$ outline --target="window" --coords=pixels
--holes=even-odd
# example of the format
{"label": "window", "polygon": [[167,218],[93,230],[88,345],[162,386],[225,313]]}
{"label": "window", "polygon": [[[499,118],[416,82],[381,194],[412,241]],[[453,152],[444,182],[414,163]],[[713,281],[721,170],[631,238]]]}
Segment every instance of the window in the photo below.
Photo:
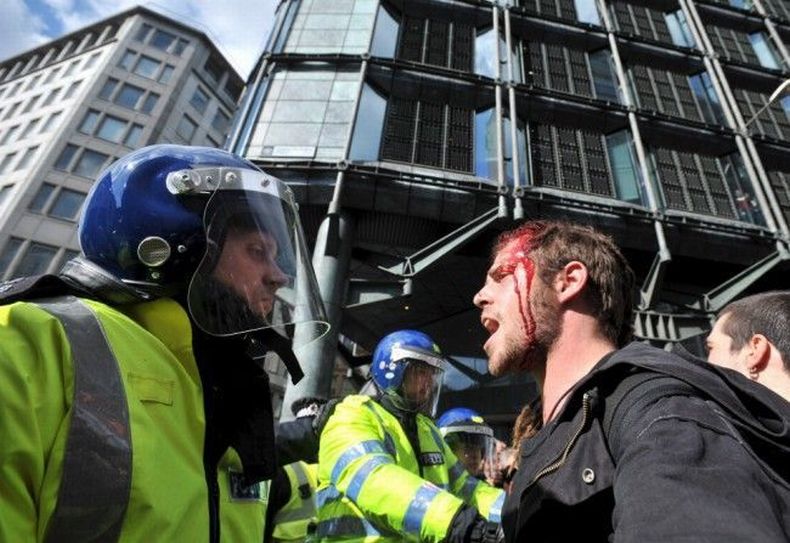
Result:
{"label": "window", "polygon": [[60,90],[60,88],[56,88],[56,89],[51,90],[46,96],[44,100],[41,105],[41,107],[46,107],[52,104]]}
{"label": "window", "polygon": [[142,113],[150,114],[155,107],[159,98],[158,94],[150,92],[146,97],[140,111],[144,112]]}
{"label": "window", "polygon": [[197,124],[188,117],[189,116],[183,115],[176,129],[176,133],[187,142],[191,142],[197,128]]}
{"label": "window", "polygon": [[223,69],[219,63],[214,57],[210,57],[206,62],[204,66],[204,70],[210,78],[217,82],[221,79],[223,73]]}
{"label": "window", "polygon": [[9,129],[0,141],[0,145],[4,145],[11,142],[18,131],[20,125],[15,125]]}
{"label": "window", "polygon": [[50,183],[43,183],[31,202],[28,207],[28,210],[37,213],[43,213],[50,198],[56,187]]}
{"label": "window", "polygon": [[38,150],[38,146],[34,146],[27,149],[17,164],[15,170],[20,170],[28,167],[33,157]]}
{"label": "window", "polygon": [[124,145],[131,147],[136,147],[139,143],[141,135],[143,130],[143,126],[138,124],[133,124],[128,132],[124,141]]}
{"label": "window", "polygon": [[28,246],[27,250],[21,259],[13,274],[14,277],[21,277],[44,274],[58,251],[56,247],[34,242]]}
{"label": "window", "polygon": [[777,56],[773,51],[765,36],[762,32],[756,32],[748,35],[752,46],[761,66],[771,69],[779,69],[779,65],[777,61]]}
{"label": "window", "polygon": [[59,263],[57,267],[58,270],[62,268],[65,264],[67,262],[79,256],[80,252],[78,251],[65,249],[60,259]]}
{"label": "window", "polygon": [[398,58],[433,65],[469,71],[472,67],[473,61],[473,48],[475,37],[475,28],[471,24],[435,19],[429,19],[407,15],[403,18],[401,39],[399,45]]}
{"label": "window", "polygon": [[114,101],[116,104],[129,109],[135,109],[139,101],[144,93],[144,89],[125,83],[124,83],[119,93],[115,97]]}
{"label": "window", "polygon": [[26,91],[31,89],[36,86],[36,85],[41,77],[41,74],[37,74],[29,80],[29,82],[25,89]]}
{"label": "window", "polygon": [[13,152],[6,155],[0,162],[0,174],[5,174],[8,170],[10,165],[16,157],[17,152]]}
{"label": "window", "polygon": [[154,79],[160,67],[161,63],[154,59],[143,55],[138,60],[134,69],[134,73],[143,77]]}
{"label": "window", "polygon": [[702,112],[705,121],[714,124],[725,124],[725,120],[721,106],[709,76],[706,71],[689,77],[689,86],[696,97]]}
{"label": "window", "polygon": [[35,106],[38,101],[41,97],[40,93],[39,95],[33,96],[28,102],[25,106],[22,112],[23,114],[26,113],[30,112]]}
{"label": "window", "polygon": [[60,110],[56,112],[52,113],[43,125],[40,131],[42,134],[47,132],[56,124],[62,113]]}
{"label": "window", "polygon": [[126,129],[127,123],[125,120],[108,115],[106,115],[100,125],[97,133],[97,137],[116,143],[120,142]]}
{"label": "window", "polygon": [[219,132],[224,134],[228,128],[230,121],[230,117],[218,108],[212,122],[212,127]]}
{"label": "window", "polygon": [[574,0],[574,3],[577,15],[577,19],[579,22],[592,24],[594,25],[601,26],[600,18],[596,6],[595,0]]}
{"label": "window", "polygon": [[63,97],[61,98],[64,100],[70,99],[74,94],[82,82],[80,81],[76,82],[73,82],[67,89],[64,93]]}
{"label": "window", "polygon": [[0,188],[0,207],[3,207],[2,206],[6,200],[10,195],[13,185],[6,185]]}
{"label": "window", "polygon": [[153,28],[150,24],[143,23],[135,37],[135,40],[144,43]]}
{"label": "window", "polygon": [[21,101],[15,103],[11,106],[3,119],[4,120],[6,120],[10,118],[14,115],[21,104],[22,103]]}
{"label": "window", "polygon": [[26,138],[34,131],[40,120],[40,118],[36,118],[29,122],[21,133],[19,139],[21,140]]}
{"label": "window", "polygon": [[64,78],[71,76],[74,72],[79,63],[79,60],[74,60],[76,61],[71,62],[67,68],[63,75]]}
{"label": "window", "polygon": [[131,50],[127,49],[122,56],[117,66],[125,70],[129,71],[136,56],[136,52]]}
{"label": "window", "polygon": [[0,98],[2,98],[2,97],[5,92],[9,87],[5,86],[7,87],[4,87],[0,88]]}
{"label": "window", "polygon": [[63,188],[58,193],[52,206],[49,211],[48,215],[61,219],[72,220],[76,219],[82,204],[85,199],[85,194],[72,190]]}
{"label": "window", "polygon": [[175,35],[164,31],[160,29],[156,29],[152,38],[149,45],[166,52],[177,39]]}
{"label": "window", "polygon": [[83,67],[83,71],[85,71],[91,68],[95,65],[99,58],[101,54],[102,53],[95,53],[88,59]]}
{"label": "window", "polygon": [[377,57],[394,58],[397,46],[398,30],[399,26],[397,21],[383,5],[379,5],[378,11],[374,28],[373,37],[370,49],[370,54]]}
{"label": "window", "polygon": [[78,175],[85,177],[92,178],[96,176],[109,157],[108,155],[89,149],[85,149],[74,166],[72,172]]}
{"label": "window", "polygon": [[78,148],[76,145],[71,144],[67,144],[59,157],[56,161],[54,167],[56,169],[64,171],[68,171],[68,170],[73,158],[75,155]]}
{"label": "window", "polygon": [[174,66],[167,64],[163,69],[158,78],[158,81],[163,84],[166,84],[170,79],[174,71]]}
{"label": "window", "polygon": [[82,134],[92,135],[95,129],[99,116],[99,112],[95,110],[89,110],[86,114],[81,123],[78,129]]}
{"label": "window", "polygon": [[497,41],[496,34],[492,28],[478,35],[475,42],[475,63],[474,70],[476,74],[483,75],[490,78],[496,77],[497,51],[496,53]]}
{"label": "window", "polygon": [[595,52],[589,53],[589,61],[596,97],[599,99],[619,103],[620,101],[619,95],[611,60],[611,55],[607,49],[602,49]]}
{"label": "window", "polygon": [[52,82],[52,80],[56,77],[60,70],[60,67],[56,67],[52,69],[52,70],[47,76],[44,82],[44,84],[48,84]]}
{"label": "window", "polygon": [[172,54],[179,56],[181,55],[188,45],[189,43],[187,40],[179,38],[176,43],[174,48],[173,49]]}
{"label": "window", "polygon": [[197,87],[191,98],[189,103],[199,112],[202,114],[206,112],[205,111],[209,102],[209,97],[207,93],[203,91],[200,87]]}
{"label": "window", "polygon": [[0,275],[4,274],[9,268],[12,262],[16,256],[23,243],[22,239],[16,238],[10,238],[0,255]]}
{"label": "window", "polygon": [[109,100],[119,82],[117,79],[109,78],[105,83],[100,92],[99,97],[106,100]]}

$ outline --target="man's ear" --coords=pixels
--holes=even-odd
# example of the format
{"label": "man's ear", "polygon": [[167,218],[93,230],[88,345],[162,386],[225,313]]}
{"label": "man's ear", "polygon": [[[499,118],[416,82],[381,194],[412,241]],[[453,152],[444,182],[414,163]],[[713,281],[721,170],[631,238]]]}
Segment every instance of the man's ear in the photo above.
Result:
{"label": "man's ear", "polygon": [[578,261],[571,261],[564,266],[557,274],[555,282],[555,289],[557,293],[558,301],[562,303],[570,301],[578,297],[586,286],[588,279],[588,271],[585,265]]}
{"label": "man's ear", "polygon": [[770,358],[771,350],[771,346],[767,338],[761,334],[754,334],[747,343],[748,352],[747,359],[747,365],[750,372],[759,373],[765,369]]}

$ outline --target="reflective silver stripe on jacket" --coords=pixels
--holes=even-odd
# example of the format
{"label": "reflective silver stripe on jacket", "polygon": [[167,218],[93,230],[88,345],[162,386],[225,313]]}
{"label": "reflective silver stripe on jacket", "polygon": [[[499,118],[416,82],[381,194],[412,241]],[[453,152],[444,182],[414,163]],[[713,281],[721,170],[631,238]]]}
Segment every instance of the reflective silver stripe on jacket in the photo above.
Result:
{"label": "reflective silver stripe on jacket", "polygon": [[56,505],[48,526],[45,541],[50,542],[115,541],[119,538],[130,494],[132,458],[129,412],[119,366],[100,323],[89,307],[74,296],[64,297],[34,302],[37,306],[57,318],[63,326],[71,348],[74,377],[74,394],[64,455],[61,481]]}
{"label": "reflective silver stripe on jacket", "polygon": [[[315,516],[316,512],[316,499],[314,494],[314,490],[310,485],[308,477],[303,465],[299,461],[290,465],[296,475],[297,481],[296,488],[292,488],[292,492],[299,492],[300,507],[291,510],[281,509],[277,514],[274,521],[276,525],[295,521],[308,520]],[[309,496],[305,498],[301,493],[303,487],[309,489]]]}

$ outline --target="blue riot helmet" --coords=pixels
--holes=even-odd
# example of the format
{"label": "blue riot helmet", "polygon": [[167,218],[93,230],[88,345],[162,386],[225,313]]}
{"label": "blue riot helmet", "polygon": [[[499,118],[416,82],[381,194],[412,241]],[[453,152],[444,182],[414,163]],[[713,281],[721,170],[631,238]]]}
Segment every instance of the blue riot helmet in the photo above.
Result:
{"label": "blue riot helmet", "polygon": [[443,413],[437,421],[437,426],[448,445],[468,472],[477,477],[485,477],[485,467],[494,465],[495,453],[495,443],[493,430],[476,411],[466,408],[452,408]]}
{"label": "blue riot helmet", "polygon": [[184,297],[196,325],[211,335],[228,336],[262,330],[273,330],[283,337],[291,337],[296,327],[307,327],[299,336],[311,340],[321,336],[328,328],[316,281],[303,236],[292,191],[284,183],[258,169],[254,164],[221,149],[167,145],[156,145],[136,150],[115,162],[101,174],[87,198],[79,226],[79,241],[86,259],[128,285],[142,291]]}
{"label": "blue riot helmet", "polygon": [[371,371],[374,382],[381,393],[387,396],[394,406],[405,411],[420,412],[428,416],[433,416],[439,397],[446,362],[442,356],[439,348],[427,334],[412,330],[400,330],[387,335],[379,342],[374,352],[371,365]]}

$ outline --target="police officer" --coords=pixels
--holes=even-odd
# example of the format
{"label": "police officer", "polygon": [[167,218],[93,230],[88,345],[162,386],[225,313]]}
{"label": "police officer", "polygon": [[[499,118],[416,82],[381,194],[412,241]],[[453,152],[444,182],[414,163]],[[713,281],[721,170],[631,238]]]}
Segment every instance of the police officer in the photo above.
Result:
{"label": "police officer", "polygon": [[437,425],[443,437],[463,466],[473,476],[484,479],[486,468],[492,468],[495,461],[495,442],[493,430],[477,412],[469,408],[459,407],[447,410],[437,420]]}
{"label": "police officer", "polygon": [[194,541],[262,541],[266,495],[260,481],[271,478],[274,471],[272,413],[268,378],[259,362],[268,349],[275,349],[298,377],[299,372],[287,333],[309,321],[299,337],[318,337],[325,325],[290,189],[241,158],[221,150],[163,145],[140,149],[117,161],[101,174],[87,198],[78,231],[83,256],[68,263],[59,275],[27,278],[2,286],[0,313],[0,475],[0,541],[98,541],[129,540]]}
{"label": "police officer", "polygon": [[373,355],[371,371],[378,393],[375,398],[364,395],[351,395],[336,406],[320,436],[317,540],[383,542],[407,540],[433,542],[446,541],[459,542],[496,541],[499,536],[497,530],[504,493],[470,476],[446,444],[432,420],[441,384],[445,362],[436,344],[426,334],[410,329],[387,334],[379,343]]}

